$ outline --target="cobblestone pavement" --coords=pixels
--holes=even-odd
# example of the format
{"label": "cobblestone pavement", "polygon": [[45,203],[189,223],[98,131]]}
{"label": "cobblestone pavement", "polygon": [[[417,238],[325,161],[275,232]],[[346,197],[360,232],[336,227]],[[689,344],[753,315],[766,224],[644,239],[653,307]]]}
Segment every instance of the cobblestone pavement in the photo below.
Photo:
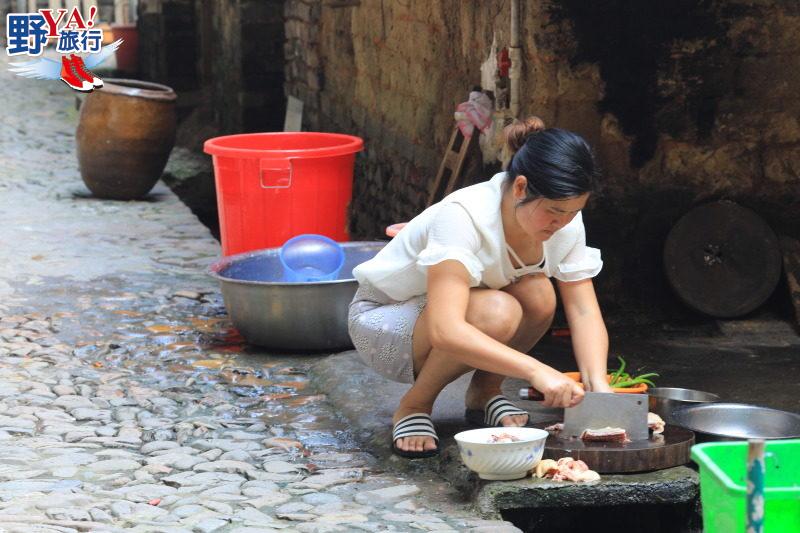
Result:
{"label": "cobblestone pavement", "polygon": [[0,531],[26,532],[120,531],[200,532],[337,531],[517,531],[507,523],[479,520],[441,481],[406,477],[385,470],[373,457],[358,448],[341,419],[305,376],[311,358],[262,354],[247,348],[227,321],[218,289],[203,271],[218,253],[218,244],[171,192],[161,186],[144,202],[111,202],[92,199],[80,181],[75,154],[74,132],[78,118],[75,95],[59,82],[26,80],[9,75],[4,55],[0,62],[0,96],[4,110],[0,140],[0,386]]}

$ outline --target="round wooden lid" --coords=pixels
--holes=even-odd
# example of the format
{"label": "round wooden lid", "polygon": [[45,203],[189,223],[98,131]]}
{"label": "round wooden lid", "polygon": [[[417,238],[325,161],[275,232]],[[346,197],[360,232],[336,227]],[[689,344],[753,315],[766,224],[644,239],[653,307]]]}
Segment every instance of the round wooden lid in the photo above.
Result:
{"label": "round wooden lid", "polygon": [[764,303],[776,288],[780,277],[782,260],[778,240],[771,228],[753,211],[729,201],[719,201],[694,208],[678,221],[667,237],[664,250],[664,261],[667,278],[675,293],[691,308],[713,317],[726,318],[741,316],[752,311]]}

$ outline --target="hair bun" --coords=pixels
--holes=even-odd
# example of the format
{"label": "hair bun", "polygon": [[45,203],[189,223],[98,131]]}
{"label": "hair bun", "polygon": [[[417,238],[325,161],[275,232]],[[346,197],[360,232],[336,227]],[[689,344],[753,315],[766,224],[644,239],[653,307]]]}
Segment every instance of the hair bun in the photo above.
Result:
{"label": "hair bun", "polygon": [[516,120],[511,124],[504,128],[506,143],[506,148],[512,155],[518,151],[524,144],[528,137],[545,129],[545,124],[539,117],[531,116],[522,121]]}

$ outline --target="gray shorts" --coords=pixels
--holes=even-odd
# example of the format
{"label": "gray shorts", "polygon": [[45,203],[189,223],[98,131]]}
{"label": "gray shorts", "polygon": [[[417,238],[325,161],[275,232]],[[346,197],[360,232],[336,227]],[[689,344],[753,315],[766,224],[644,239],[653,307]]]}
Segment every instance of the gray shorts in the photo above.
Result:
{"label": "gray shorts", "polygon": [[395,301],[382,292],[366,284],[361,283],[349,308],[348,321],[349,334],[357,351],[364,362],[375,371],[390,380],[403,383],[414,383],[413,364],[412,335],[416,321],[426,305],[427,299],[425,295],[417,296],[402,302]]}

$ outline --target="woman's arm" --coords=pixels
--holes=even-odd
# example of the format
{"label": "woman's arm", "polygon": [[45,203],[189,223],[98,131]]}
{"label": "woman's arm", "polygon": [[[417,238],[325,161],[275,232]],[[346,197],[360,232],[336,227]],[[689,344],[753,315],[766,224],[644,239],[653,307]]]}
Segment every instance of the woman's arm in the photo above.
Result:
{"label": "woman's arm", "polygon": [[598,392],[610,392],[611,390],[606,380],[609,339],[591,279],[591,278],[573,282],[558,281],[559,290],[570,329],[574,353],[586,390]]}
{"label": "woman's arm", "polygon": [[545,396],[545,406],[573,406],[580,402],[584,393],[572,381],[556,370],[492,338],[467,322],[466,317],[470,296],[469,275],[465,267],[458,261],[447,260],[428,268],[428,286],[427,317],[432,347],[450,354],[460,362],[474,368],[526,380]]}

